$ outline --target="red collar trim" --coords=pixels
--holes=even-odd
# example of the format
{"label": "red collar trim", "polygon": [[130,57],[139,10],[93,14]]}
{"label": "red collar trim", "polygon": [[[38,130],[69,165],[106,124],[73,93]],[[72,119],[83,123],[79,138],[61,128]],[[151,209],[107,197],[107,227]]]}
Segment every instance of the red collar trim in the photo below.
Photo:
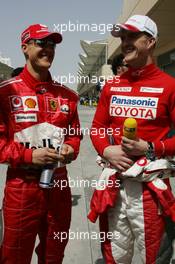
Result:
{"label": "red collar trim", "polygon": [[45,85],[47,85],[52,82],[52,80],[50,72],[49,73],[48,81],[43,82],[39,81],[33,77],[30,73],[27,68],[27,66],[26,64],[21,74],[20,75],[20,76],[25,82],[28,86],[34,89],[35,88],[38,86]]}
{"label": "red collar trim", "polygon": [[129,68],[128,72],[126,73],[132,78],[139,78],[137,79],[145,78],[151,74],[155,73],[158,69],[156,65],[154,64],[150,64],[142,68],[138,69]]}

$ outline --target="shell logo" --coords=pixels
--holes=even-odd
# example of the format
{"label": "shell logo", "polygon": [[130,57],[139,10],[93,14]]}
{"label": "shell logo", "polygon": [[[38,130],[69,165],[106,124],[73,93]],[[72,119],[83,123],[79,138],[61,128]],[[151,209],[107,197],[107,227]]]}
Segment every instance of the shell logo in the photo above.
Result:
{"label": "shell logo", "polygon": [[36,101],[32,98],[27,98],[25,101],[25,105],[29,108],[35,108],[36,106]]}

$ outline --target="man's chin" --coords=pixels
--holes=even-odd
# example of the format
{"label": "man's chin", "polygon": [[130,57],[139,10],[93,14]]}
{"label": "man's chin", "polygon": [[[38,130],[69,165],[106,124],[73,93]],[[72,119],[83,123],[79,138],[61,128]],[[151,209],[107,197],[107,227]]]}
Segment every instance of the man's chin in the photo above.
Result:
{"label": "man's chin", "polygon": [[40,66],[41,68],[45,69],[49,69],[51,67],[52,63],[50,62],[43,62],[45,63],[41,63]]}
{"label": "man's chin", "polygon": [[126,63],[127,64],[128,64],[134,60],[136,59],[135,53],[134,55],[133,52],[131,53],[129,53],[125,55],[124,60]]}
{"label": "man's chin", "polygon": [[133,68],[137,67],[138,61],[137,55],[136,57],[134,54],[129,54],[124,57],[124,62],[128,65]]}

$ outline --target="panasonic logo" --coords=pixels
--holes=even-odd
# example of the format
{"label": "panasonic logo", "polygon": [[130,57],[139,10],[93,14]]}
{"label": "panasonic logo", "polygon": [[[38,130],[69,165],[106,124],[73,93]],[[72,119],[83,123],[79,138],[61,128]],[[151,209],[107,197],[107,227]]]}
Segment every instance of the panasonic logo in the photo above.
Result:
{"label": "panasonic logo", "polygon": [[138,106],[153,107],[157,107],[158,98],[154,98],[140,97],[121,96],[112,96],[111,101],[112,104],[117,105],[121,105],[134,106]]}

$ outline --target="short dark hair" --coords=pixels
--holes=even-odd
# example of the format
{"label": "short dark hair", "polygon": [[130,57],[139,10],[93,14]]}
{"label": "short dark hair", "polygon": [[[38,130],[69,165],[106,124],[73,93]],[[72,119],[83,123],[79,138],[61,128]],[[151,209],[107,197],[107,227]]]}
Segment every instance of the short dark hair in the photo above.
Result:
{"label": "short dark hair", "polygon": [[122,66],[123,66],[123,61],[124,57],[123,54],[118,54],[120,55],[115,56],[112,61],[112,67],[111,68],[114,75],[117,75],[117,67]]}

